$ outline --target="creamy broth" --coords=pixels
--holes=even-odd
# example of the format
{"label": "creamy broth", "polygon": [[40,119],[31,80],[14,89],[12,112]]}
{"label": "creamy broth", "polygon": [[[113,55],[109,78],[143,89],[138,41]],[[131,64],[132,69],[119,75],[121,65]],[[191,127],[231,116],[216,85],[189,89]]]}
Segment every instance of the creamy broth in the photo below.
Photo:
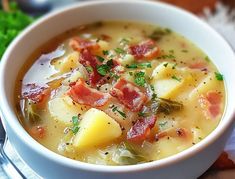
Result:
{"label": "creamy broth", "polygon": [[16,83],[16,100],[19,119],[26,130],[35,140],[54,152],[73,159],[85,162],[104,165],[127,165],[148,162],[161,159],[180,152],[194,145],[202,140],[214,130],[222,117],[225,105],[225,92],[222,73],[220,74],[210,59],[204,52],[183,36],[169,29],[147,24],[128,22],[98,22],[93,24],[81,26],[66,32],[45,44],[32,55],[19,73],[19,78]]}

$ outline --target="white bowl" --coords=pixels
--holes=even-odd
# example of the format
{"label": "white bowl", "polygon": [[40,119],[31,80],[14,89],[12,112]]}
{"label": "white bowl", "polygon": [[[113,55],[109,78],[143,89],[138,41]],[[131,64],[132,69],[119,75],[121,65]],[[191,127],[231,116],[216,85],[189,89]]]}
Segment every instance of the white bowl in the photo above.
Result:
{"label": "white bowl", "polygon": [[[1,61],[0,78],[0,102],[3,121],[10,140],[23,160],[34,170],[41,176],[47,178],[74,178],[101,179],[105,178],[112,179],[129,178],[140,179],[147,178],[180,179],[187,178],[185,179],[195,178],[202,174],[215,160],[223,149],[226,141],[233,127],[233,118],[235,110],[234,90],[235,88],[235,57],[233,51],[227,43],[222,37],[206,24],[194,16],[182,10],[166,4],[144,1],[122,1],[97,1],[78,4],[50,14],[44,17],[29,27],[19,36],[14,41],[10,46]],[[156,24],[170,28],[177,32],[181,33],[206,52],[216,65],[225,78],[227,97],[225,112],[221,121],[216,129],[207,137],[202,141],[194,146],[180,153],[161,160],[137,165],[127,166],[101,166],[84,163],[63,157],[49,150],[34,140],[23,128],[17,118],[15,107],[14,98],[15,84],[18,73],[29,56],[35,49],[53,37],[67,30],[80,25],[89,23],[101,20],[117,20],[140,21]]]}

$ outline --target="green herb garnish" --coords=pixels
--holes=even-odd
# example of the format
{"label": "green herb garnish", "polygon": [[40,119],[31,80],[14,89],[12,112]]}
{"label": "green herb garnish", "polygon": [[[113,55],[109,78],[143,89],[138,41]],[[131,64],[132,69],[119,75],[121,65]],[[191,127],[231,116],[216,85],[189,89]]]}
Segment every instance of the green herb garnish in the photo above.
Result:
{"label": "green herb garnish", "polygon": [[145,74],[144,72],[140,71],[136,73],[135,72],[134,78],[135,76],[134,82],[139,86],[140,86],[144,87],[146,83]]}
{"label": "green herb garnish", "polygon": [[211,61],[209,57],[207,56],[206,55],[205,59],[208,63],[209,62]]}
{"label": "green herb garnish", "polygon": [[91,66],[87,66],[85,67],[86,69],[89,73],[93,72],[93,68]]}
{"label": "green herb garnish", "polygon": [[115,48],[114,51],[118,54],[126,54],[126,51],[122,50],[124,49],[119,48]]}
{"label": "green herb garnish", "polygon": [[223,75],[217,72],[215,72],[215,76],[218,81],[223,81],[224,77],[223,79]]}
{"label": "green herb garnish", "polygon": [[138,114],[139,117],[145,117],[146,115],[146,113],[140,111]]}
{"label": "green herb garnish", "polygon": [[80,121],[78,117],[79,116],[74,116],[72,117],[72,121],[73,127],[72,125],[71,131],[74,133],[72,134],[76,134],[79,130],[80,129],[79,125]]}
{"label": "green herb garnish", "polygon": [[112,109],[113,112],[117,112],[124,118],[126,118],[126,114],[123,112],[117,109],[117,106],[114,106]]}
{"label": "green herb garnish", "polygon": [[162,65],[164,65],[164,67],[166,67],[168,66],[168,63],[166,63]]}
{"label": "green herb garnish", "polygon": [[170,29],[166,28],[164,28],[166,29],[162,28],[158,27],[160,28],[155,29],[152,34],[149,35],[149,39],[150,38],[154,40],[160,40],[163,36],[171,34],[172,31]]}
{"label": "green herb garnish", "polygon": [[108,63],[97,66],[97,70],[100,75],[105,76],[108,72],[109,74],[111,67],[112,69],[113,64],[113,60],[112,59],[108,61],[106,62]]}
{"label": "green herb garnish", "polygon": [[165,126],[168,122],[166,120],[165,122],[161,122],[157,124],[162,128],[165,127]]}
{"label": "green herb garnish", "polygon": [[104,58],[100,56],[96,56],[99,61],[102,62],[105,60]]}
{"label": "green herb garnish", "polygon": [[109,55],[109,51],[107,50],[103,50],[102,53],[103,51],[103,55]]}
{"label": "green herb garnish", "polygon": [[188,53],[188,50],[184,49],[180,52],[187,53]]}
{"label": "green herb garnish", "polygon": [[172,67],[172,69],[175,69],[177,65],[176,62]]}
{"label": "green herb garnish", "polygon": [[174,75],[173,74],[172,79],[176,80],[180,82],[181,80],[181,78],[179,78]]}

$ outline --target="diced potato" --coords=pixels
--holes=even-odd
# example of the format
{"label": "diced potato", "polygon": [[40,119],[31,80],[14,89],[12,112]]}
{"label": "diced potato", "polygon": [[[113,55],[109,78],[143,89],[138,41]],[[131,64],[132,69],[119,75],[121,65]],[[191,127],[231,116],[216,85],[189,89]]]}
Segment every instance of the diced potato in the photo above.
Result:
{"label": "diced potato", "polygon": [[192,100],[196,99],[202,94],[204,94],[213,89],[217,89],[218,83],[217,79],[215,78],[214,74],[210,73],[212,74],[209,75],[203,80],[202,81],[189,95],[189,98],[193,99]]}
{"label": "diced potato", "polygon": [[66,73],[78,67],[79,65],[79,61],[78,61],[80,53],[76,51],[73,52],[68,55],[69,56],[63,57],[64,58],[58,60],[53,64],[57,70],[58,70],[62,73]]}
{"label": "diced potato", "polygon": [[176,95],[176,94],[181,91],[177,90],[182,86],[184,81],[183,80],[179,81],[178,81],[174,79],[165,79],[161,80],[156,80],[153,84],[155,91],[158,96],[159,97],[163,98],[167,98],[167,99],[172,97]]}
{"label": "diced potato", "polygon": [[205,136],[200,128],[196,127],[191,129],[192,130],[193,138],[193,142],[196,143],[200,142]]}
{"label": "diced potato", "polygon": [[105,113],[103,111],[93,108],[89,110],[84,114],[80,124],[80,129],[76,135],[73,142],[73,145],[79,149],[83,149],[100,145],[110,142],[115,139],[121,136],[122,132],[120,127],[118,123],[113,119]]}
{"label": "diced potato", "polygon": [[123,58],[119,58],[119,60],[121,64],[121,65],[126,66],[127,65],[131,65],[134,61],[134,56],[130,54],[126,54]]}
{"label": "diced potato", "polygon": [[73,72],[70,77],[69,77],[65,79],[64,79],[62,83],[65,85],[69,85],[70,83],[75,82],[80,78],[84,78],[84,77],[81,73],[81,72],[76,70],[76,71]]}
{"label": "diced potato", "polygon": [[109,43],[103,40],[99,40],[98,45],[99,45],[101,50],[103,51],[104,50],[109,50],[110,46],[109,48]]}
{"label": "diced potato", "polygon": [[157,66],[153,71],[152,74],[152,78],[155,79],[169,78],[170,77],[173,75],[178,75],[178,69],[176,69],[175,64],[167,62],[163,62]]}
{"label": "diced potato", "polygon": [[166,158],[164,157],[170,156],[184,150],[189,147],[189,146],[188,142],[187,145],[184,141],[184,144],[181,139],[171,138],[172,137],[168,138],[166,137],[161,139],[160,139],[157,144],[158,149],[160,150],[157,150],[161,152],[159,154],[160,158],[158,159],[162,158]]}
{"label": "diced potato", "polygon": [[49,111],[52,117],[61,122],[62,122],[67,125],[71,124],[71,120],[73,116],[77,116],[78,114],[82,114],[86,111],[87,107],[85,105],[81,105],[73,102],[71,98],[68,96],[65,95],[61,97],[57,97],[53,99],[48,102],[49,107]]}

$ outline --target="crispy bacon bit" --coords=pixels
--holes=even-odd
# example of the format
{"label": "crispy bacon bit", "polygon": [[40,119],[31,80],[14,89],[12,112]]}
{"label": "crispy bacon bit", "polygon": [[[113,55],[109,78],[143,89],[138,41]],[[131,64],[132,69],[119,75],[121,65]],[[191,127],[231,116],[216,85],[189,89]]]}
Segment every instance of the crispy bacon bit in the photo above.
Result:
{"label": "crispy bacon bit", "polygon": [[101,37],[102,40],[109,41],[113,38],[112,37],[108,35],[104,34],[102,34]]}
{"label": "crispy bacon bit", "polygon": [[141,59],[145,58],[150,59],[157,57],[159,55],[160,51],[159,47],[157,47],[155,41],[151,40],[148,40],[146,41],[136,45],[130,46],[130,53],[135,56],[136,59]]}
{"label": "crispy bacon bit", "polygon": [[50,91],[48,87],[43,86],[39,86],[34,83],[33,84],[29,84],[25,85],[23,91],[23,95],[22,93],[23,98],[26,98],[33,101],[35,103],[39,103],[43,101],[43,100],[49,96]]}
{"label": "crispy bacon bit", "polygon": [[31,128],[30,132],[34,137],[39,138],[43,138],[45,135],[46,131],[44,127],[42,126],[35,126]]}
{"label": "crispy bacon bit", "polygon": [[69,44],[74,50],[79,51],[79,52],[83,50],[83,49],[96,50],[100,48],[98,44],[94,41],[89,40],[80,38],[81,37],[74,37],[74,38],[70,40]]}
{"label": "crispy bacon bit", "polygon": [[127,139],[134,142],[140,142],[146,139],[150,134],[151,129],[154,127],[156,120],[156,116],[152,116],[150,117],[142,118],[138,120],[137,121],[128,132],[127,135]]}
{"label": "crispy bacon bit", "polygon": [[102,78],[102,77],[98,72],[96,67],[102,63],[100,62],[99,61],[96,57],[97,56],[92,55],[90,51],[86,49],[85,49],[81,51],[81,53],[79,61],[83,66],[87,68],[91,68],[92,69],[88,70],[89,76],[89,81],[92,86],[94,86],[99,83],[99,82]]}
{"label": "crispy bacon bit", "polygon": [[107,103],[110,96],[109,94],[100,92],[95,89],[90,88],[88,87],[83,79],[79,79],[76,84],[72,85],[70,90],[69,90],[68,94],[72,99],[74,101],[80,104],[83,104],[88,105],[94,107],[99,107],[104,105]]}
{"label": "crispy bacon bit", "polygon": [[200,104],[203,109],[205,109],[204,114],[205,112],[206,117],[213,118],[213,119],[217,117],[220,113],[221,98],[222,98],[220,94],[219,93],[214,91],[211,91],[207,93],[206,96],[202,95],[201,97],[200,95],[199,102]]}
{"label": "crispy bacon bit", "polygon": [[212,166],[211,168],[217,170],[233,169],[235,169],[235,163],[230,159],[229,158],[228,154],[225,152],[224,151]]}
{"label": "crispy bacon bit", "polygon": [[135,112],[139,111],[147,100],[147,96],[142,92],[141,91],[138,87],[131,83],[123,79],[120,79],[114,86],[110,91],[110,94],[115,97],[119,99],[119,101],[132,111]]}
{"label": "crispy bacon bit", "polygon": [[194,69],[199,69],[200,70],[207,71],[207,69],[205,63],[201,62],[197,62],[192,64],[191,65],[190,63],[189,68]]}

